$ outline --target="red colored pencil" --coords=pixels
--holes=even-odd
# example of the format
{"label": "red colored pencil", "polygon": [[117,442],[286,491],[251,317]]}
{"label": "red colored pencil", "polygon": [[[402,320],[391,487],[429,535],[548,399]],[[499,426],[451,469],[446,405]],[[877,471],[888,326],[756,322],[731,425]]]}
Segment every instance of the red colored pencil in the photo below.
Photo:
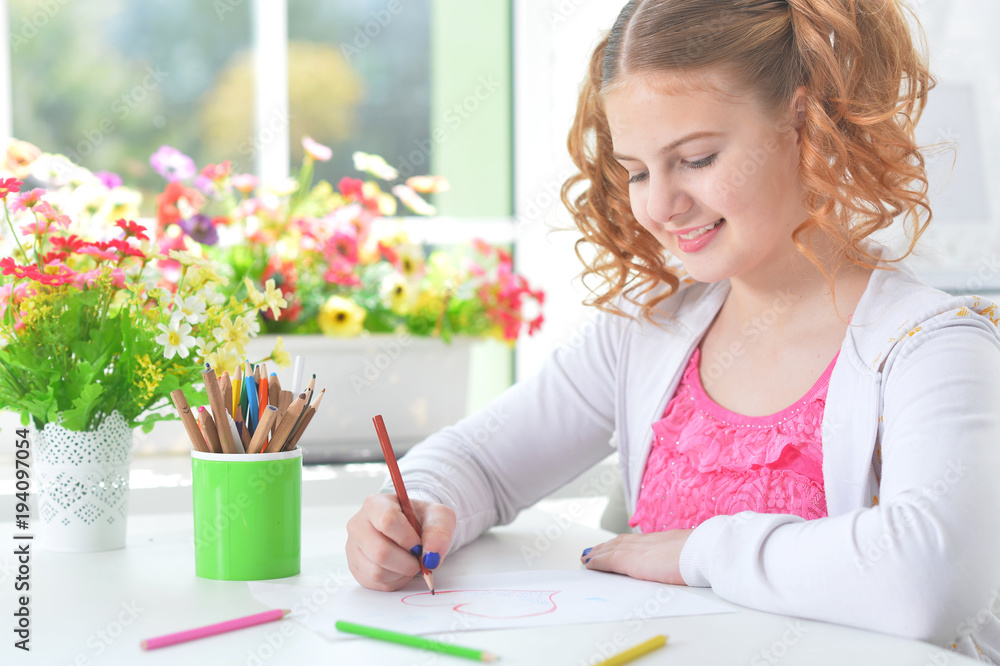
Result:
{"label": "red colored pencil", "polygon": [[[373,419],[384,457],[389,468],[390,474],[402,512],[418,535],[421,536],[421,529],[412,508],[399,470],[397,461],[388,436],[382,416],[377,414]],[[434,595],[433,574],[424,564],[421,556],[417,556],[422,575],[430,590]]]}
{"label": "red colored pencil", "polygon": [[281,619],[292,611],[286,609],[276,609],[219,623],[144,640],[140,644],[142,649],[149,650],[181,643]]}

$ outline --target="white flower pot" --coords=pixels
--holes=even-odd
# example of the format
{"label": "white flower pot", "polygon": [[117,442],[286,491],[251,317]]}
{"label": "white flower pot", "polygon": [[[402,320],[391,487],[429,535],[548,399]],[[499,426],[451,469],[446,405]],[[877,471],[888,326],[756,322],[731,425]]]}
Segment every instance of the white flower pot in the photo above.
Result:
{"label": "white flower pot", "polygon": [[116,410],[94,431],[80,432],[70,431],[57,424],[46,424],[41,431],[34,430],[32,445],[38,492],[38,544],[46,550],[69,552],[86,552],[118,549],[125,547],[128,506],[129,472],[133,432]]}
{"label": "white flower pot", "polygon": [[[455,423],[466,415],[470,368],[470,358],[474,340],[467,338],[455,338],[449,344],[435,338],[420,338],[405,334],[384,334],[355,338],[339,339],[318,335],[283,335],[286,349],[293,357],[303,355],[305,371],[298,390],[304,389],[312,375],[316,375],[316,393],[325,388],[327,393],[299,443],[306,460],[312,462],[328,460],[381,460],[382,456],[372,419],[377,414],[382,414],[395,451],[401,452],[442,428]],[[252,340],[248,349],[248,358],[257,360],[271,354],[277,336],[265,335]],[[292,389],[292,367],[282,369],[268,362],[268,371],[277,373],[283,389]]]}

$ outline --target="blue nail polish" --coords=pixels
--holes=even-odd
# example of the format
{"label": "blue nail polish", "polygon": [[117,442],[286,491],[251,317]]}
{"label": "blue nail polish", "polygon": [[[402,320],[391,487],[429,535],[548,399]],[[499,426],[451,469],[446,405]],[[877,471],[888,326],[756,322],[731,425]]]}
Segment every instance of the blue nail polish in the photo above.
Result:
{"label": "blue nail polish", "polygon": [[586,548],[582,553],[582,556],[585,556],[591,552],[593,548],[591,546],[590,548]]}
{"label": "blue nail polish", "polygon": [[418,544],[409,550],[415,556],[420,556],[422,552],[422,548],[421,544]]}
{"label": "blue nail polish", "polygon": [[584,560],[584,564],[589,563],[589,561],[593,558],[588,558]]}
{"label": "blue nail polish", "polygon": [[425,552],[423,558],[423,562],[425,566],[429,569],[435,569],[439,565],[440,561],[440,555],[435,552]]}

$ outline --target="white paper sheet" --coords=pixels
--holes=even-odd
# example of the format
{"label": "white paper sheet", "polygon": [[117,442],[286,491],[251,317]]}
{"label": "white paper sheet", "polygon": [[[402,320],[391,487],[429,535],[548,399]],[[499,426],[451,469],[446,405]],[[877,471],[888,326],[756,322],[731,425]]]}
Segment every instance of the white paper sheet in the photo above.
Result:
{"label": "white paper sheet", "polygon": [[734,608],[673,586],[636,580],[624,576],[586,570],[577,571],[556,570],[515,572],[451,577],[435,575],[436,594],[432,596],[419,577],[397,593],[372,591],[355,584],[315,586],[250,581],[249,588],[255,598],[272,608],[288,608],[293,611],[291,617],[309,629],[332,640],[350,639],[354,636],[336,631],[334,622],[342,620],[413,634],[564,625],[599,622],[634,622],[653,617],[666,617],[735,612]]}

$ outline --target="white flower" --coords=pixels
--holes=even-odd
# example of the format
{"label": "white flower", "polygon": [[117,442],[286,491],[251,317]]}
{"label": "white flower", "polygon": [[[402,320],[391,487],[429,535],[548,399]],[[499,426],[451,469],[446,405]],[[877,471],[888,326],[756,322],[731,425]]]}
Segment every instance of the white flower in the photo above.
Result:
{"label": "white flower", "polygon": [[355,170],[366,172],[376,177],[386,181],[390,181],[395,180],[398,176],[398,171],[387,163],[381,156],[360,152],[356,152],[352,154]]}
{"label": "white flower", "polygon": [[171,318],[169,325],[159,324],[158,328],[163,332],[154,339],[159,344],[164,346],[164,354],[166,359],[171,359],[174,355],[178,355],[182,358],[187,358],[190,352],[190,348],[196,344],[195,338],[190,335],[192,329],[191,325],[185,323],[181,317],[177,316]]}
{"label": "white flower", "polygon": [[175,299],[175,306],[174,313],[180,315],[183,320],[193,325],[197,324],[205,320],[206,303],[204,299],[195,294],[190,295],[186,299],[178,294]]}
{"label": "white flower", "polygon": [[226,304],[226,299],[225,295],[218,293],[213,285],[210,284],[200,290],[199,294],[204,300],[207,305],[214,308]]}

